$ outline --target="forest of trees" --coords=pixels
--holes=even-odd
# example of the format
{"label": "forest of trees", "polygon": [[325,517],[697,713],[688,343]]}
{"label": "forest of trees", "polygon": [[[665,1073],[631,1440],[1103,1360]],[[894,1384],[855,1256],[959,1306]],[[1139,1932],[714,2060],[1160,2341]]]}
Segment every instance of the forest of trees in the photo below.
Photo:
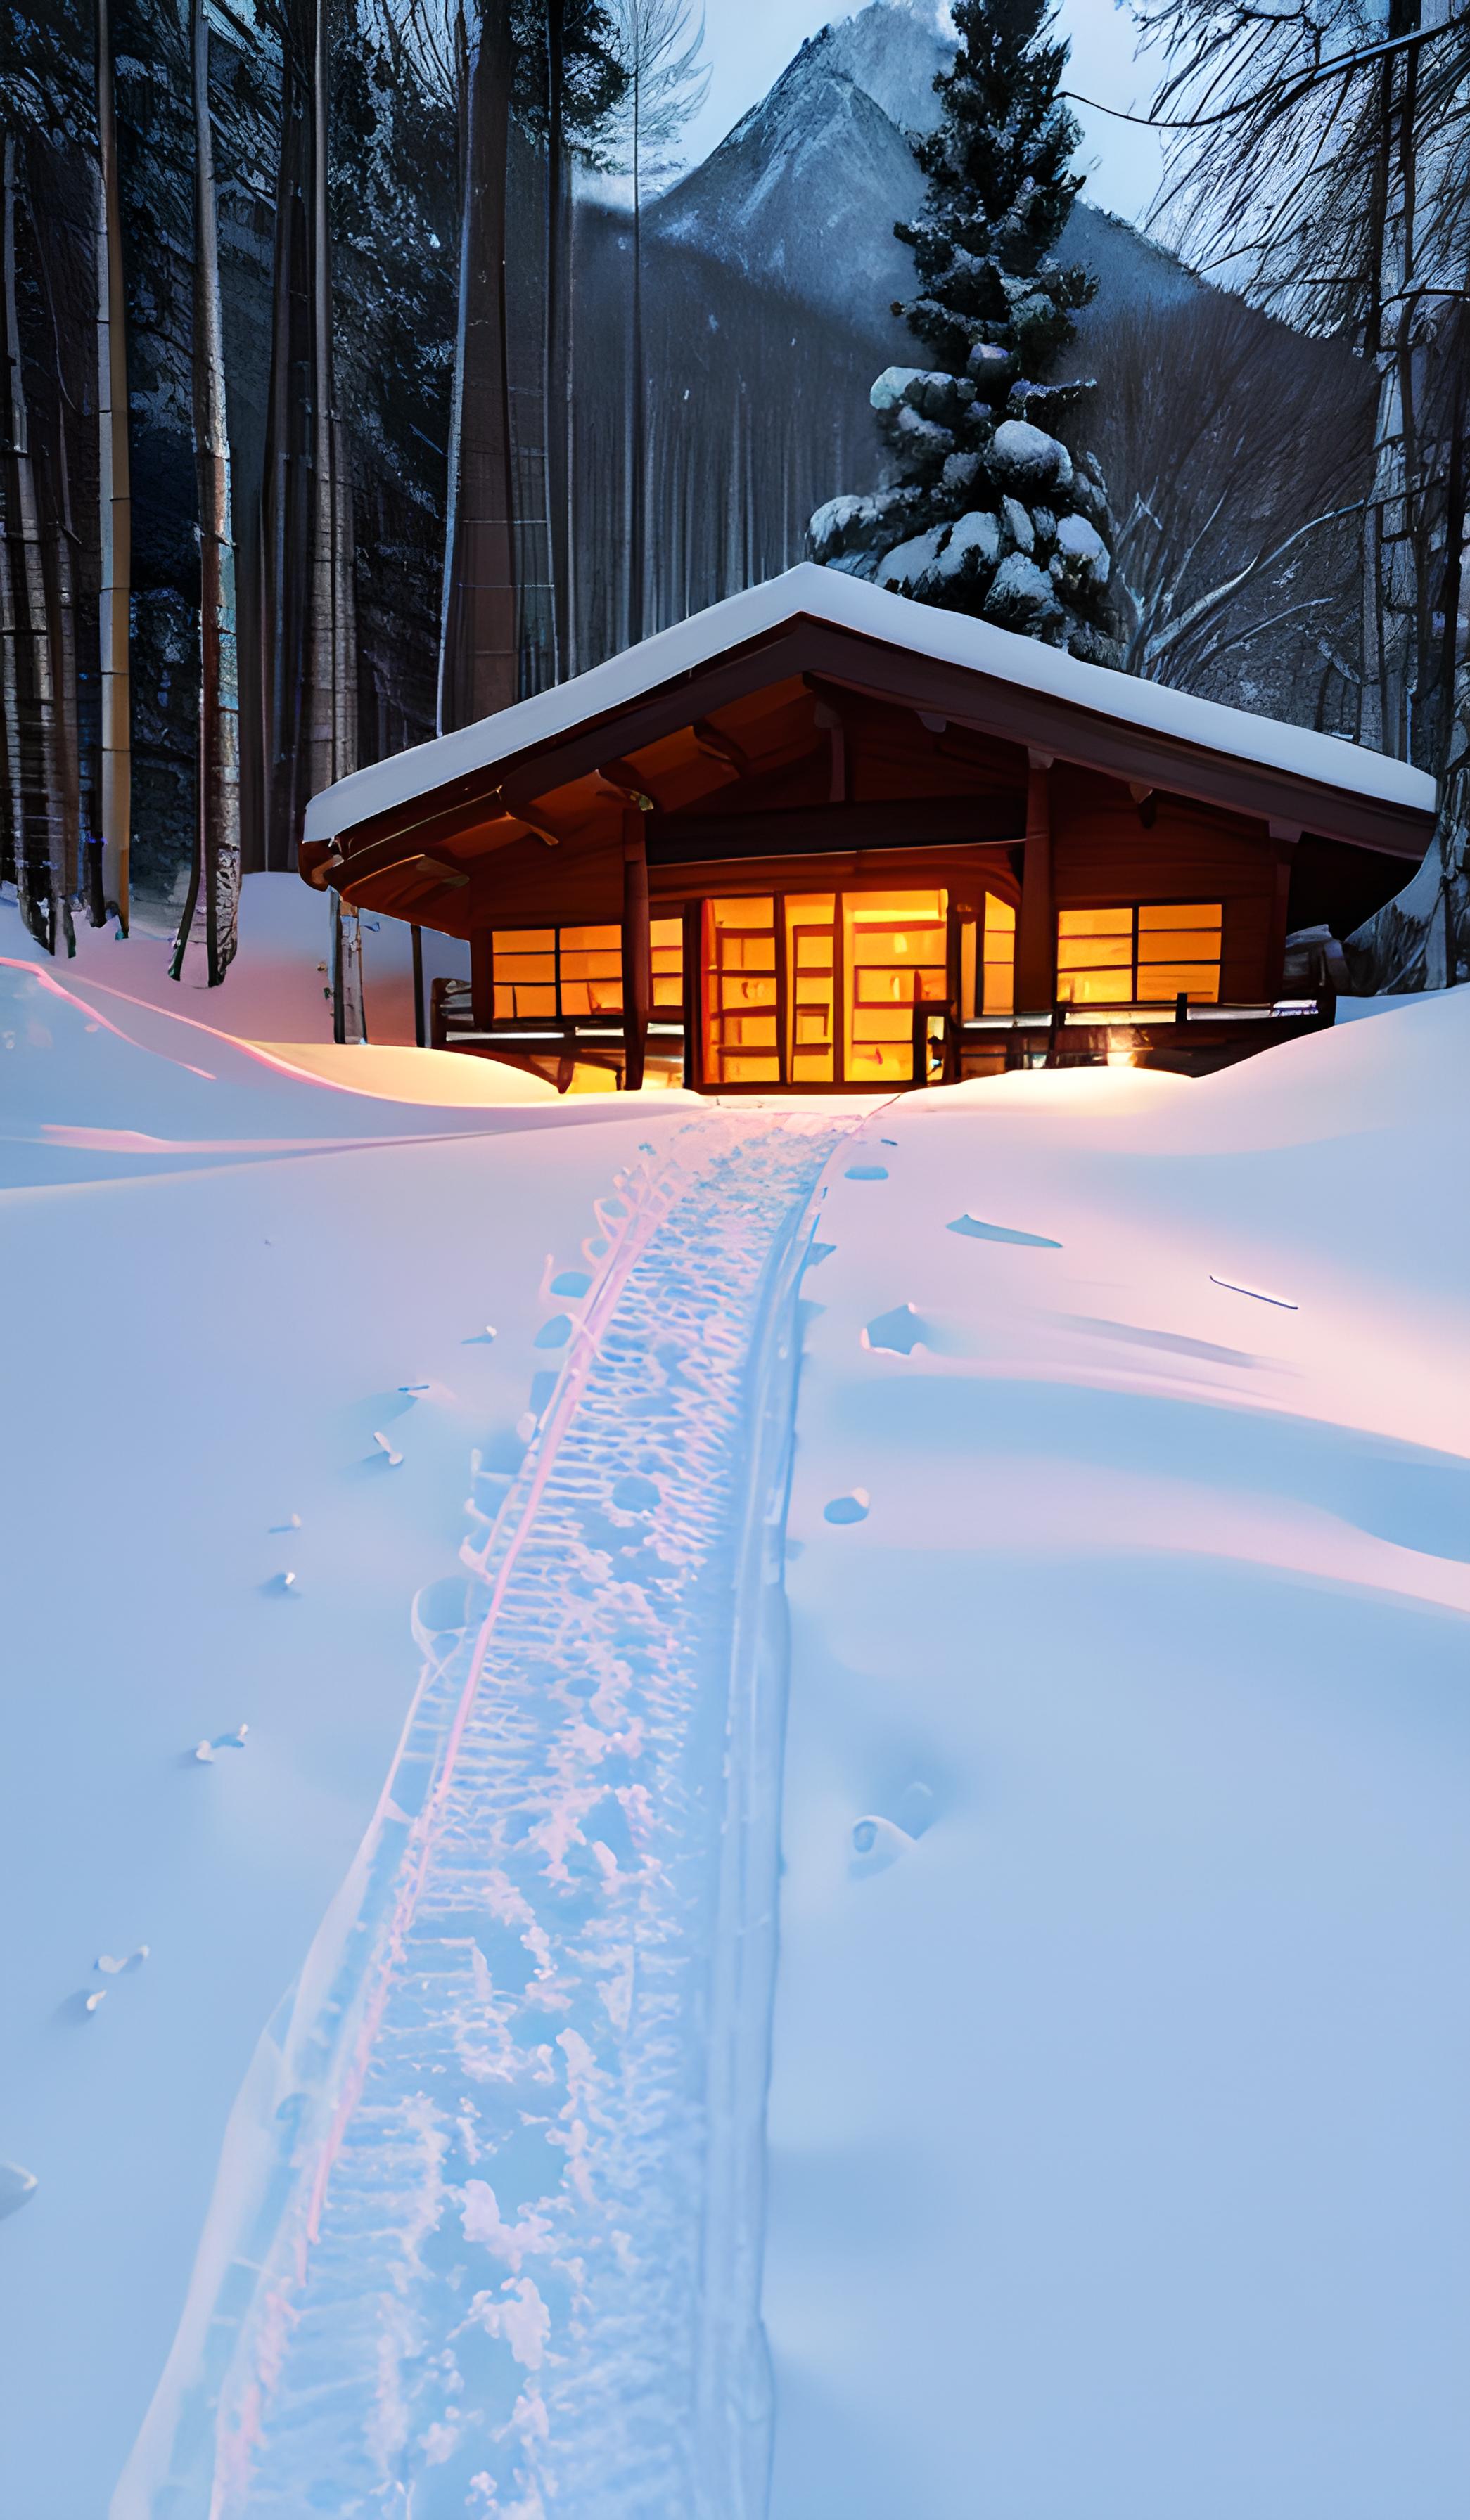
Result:
{"label": "forest of trees", "polygon": [[[660,232],[644,212],[677,161],[681,121],[701,94],[697,12],[675,0],[33,0],[0,68],[6,405],[0,453],[0,868],[37,940],[65,953],[74,917],[136,919],[175,936],[178,975],[213,981],[228,968],[241,871],[292,868],[305,797],[336,776],[518,698],[801,557],[811,511],[878,475],[869,383],[896,354],[891,310],[815,304]],[[1172,152],[1166,213],[1190,259],[1226,284],[1149,303],[1103,288],[1082,321],[1080,352],[1098,382],[1086,428],[1110,485],[1119,627],[1129,668],[1324,726],[1451,772],[1429,912],[1388,912],[1366,953],[1381,978],[1451,977],[1466,954],[1464,539],[1470,82],[1466,19],[1314,0],[1288,19],[1230,0],[1156,0]]]}
{"label": "forest of trees", "polygon": [[[1170,164],[1161,208],[1201,267],[1301,332],[1352,351],[1362,379],[1368,451],[1355,499],[1356,621],[1332,661],[1351,693],[1342,731],[1431,771],[1443,782],[1439,830],[1421,879],[1355,941],[1358,979],[1377,988],[1445,983],[1470,971],[1466,857],[1470,839],[1470,691],[1466,632],[1467,418],[1470,414],[1470,12],[1432,0],[1305,0],[1289,12],[1242,0],[1148,0],[1139,13],[1170,65],[1153,112],[1170,137]],[[1329,402],[1316,414],[1316,429],[1330,438],[1340,415]]]}

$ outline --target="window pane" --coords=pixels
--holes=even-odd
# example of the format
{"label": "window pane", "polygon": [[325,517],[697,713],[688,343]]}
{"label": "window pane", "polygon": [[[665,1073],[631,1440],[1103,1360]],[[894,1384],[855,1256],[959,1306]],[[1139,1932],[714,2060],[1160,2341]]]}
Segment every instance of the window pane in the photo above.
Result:
{"label": "window pane", "polygon": [[854,1046],[849,1052],[847,1069],[849,1082],[904,1083],[912,1081],[912,1042],[907,1039],[900,1044]]}
{"label": "window pane", "polygon": [[1217,966],[1219,955],[1219,938],[1209,933],[1181,931],[1161,931],[1140,942],[1139,966],[1141,972],[1161,962],[1207,963]]}
{"label": "window pane", "polygon": [[680,1008],[684,999],[681,974],[666,977],[655,975],[653,991],[653,1004],[660,1008]]}
{"label": "window pane", "polygon": [[620,953],[614,953],[569,950],[564,947],[561,959],[562,981],[620,977]]}
{"label": "window pane", "polygon": [[1014,1010],[1014,966],[1010,960],[1001,963],[987,961],[984,967],[982,1012],[988,1014],[1012,1013]]}
{"label": "window pane", "polygon": [[494,973],[499,978],[512,981],[537,980],[554,983],[556,974],[555,955],[504,954],[497,952],[494,957]]}
{"label": "window pane", "polygon": [[779,1063],[773,1053],[767,1057],[729,1055],[723,1058],[721,1081],[730,1084],[764,1084],[775,1085],[779,1083]]}
{"label": "window pane", "polygon": [[989,1015],[1014,1012],[1014,966],[1016,935],[1016,907],[989,892],[985,898],[980,1003],[976,1011]]}
{"label": "window pane", "polygon": [[1131,937],[1127,935],[1107,935],[1086,938],[1059,940],[1058,968],[1061,971],[1103,968],[1129,970],[1132,960]]}
{"label": "window pane", "polygon": [[1131,965],[1117,970],[1097,970],[1058,974],[1058,996],[1066,1003],[1117,1006],[1131,1003]]}
{"label": "window pane", "polygon": [[555,928],[494,931],[491,947],[498,958],[502,950],[510,952],[537,952],[554,950],[556,938]]}
{"label": "window pane", "polygon": [[532,987],[518,985],[507,992],[512,1001],[511,1012],[517,1019],[555,1017],[557,1012],[557,1000],[555,987]]}
{"label": "window pane", "polygon": [[1138,921],[1140,936],[1156,928],[1201,928],[1218,930],[1221,923],[1221,906],[1217,904],[1151,904],[1139,906]]}
{"label": "window pane", "polygon": [[844,1072],[850,1081],[910,1081],[914,1003],[933,997],[942,1002],[947,993],[947,891],[934,890],[844,894],[842,898],[845,966]]}
{"label": "window pane", "polygon": [[913,969],[896,971],[888,968],[862,968],[853,974],[856,1001],[859,1006],[882,1004],[895,1005],[912,1003],[920,975]]}
{"label": "window pane", "polygon": [[1100,937],[1122,936],[1131,940],[1132,928],[1132,911],[1126,907],[1119,909],[1096,909],[1062,911],[1057,921],[1059,938]]}
{"label": "window pane", "polygon": [[787,1071],[793,1084],[830,1084],[836,1080],[835,1021],[836,894],[791,895],[785,897],[788,1010],[787,1032]]}
{"label": "window pane", "polygon": [[731,927],[753,929],[771,928],[774,919],[774,904],[771,896],[711,901],[707,906],[715,928]]}
{"label": "window pane", "polygon": [[933,923],[943,921],[946,897],[942,891],[926,890],[845,895],[845,918],[854,926]]}
{"label": "window pane", "polygon": [[651,941],[655,951],[670,949],[682,960],[683,920],[676,918],[656,918],[651,921]]}
{"label": "window pane", "polygon": [[563,950],[600,950],[617,954],[620,952],[620,928],[617,923],[591,926],[568,926],[560,931]]}
{"label": "window pane", "polygon": [[1218,966],[1212,964],[1150,965],[1141,968],[1139,975],[1139,1001],[1148,1003],[1171,1002],[1182,992],[1198,1003],[1218,1003]]}

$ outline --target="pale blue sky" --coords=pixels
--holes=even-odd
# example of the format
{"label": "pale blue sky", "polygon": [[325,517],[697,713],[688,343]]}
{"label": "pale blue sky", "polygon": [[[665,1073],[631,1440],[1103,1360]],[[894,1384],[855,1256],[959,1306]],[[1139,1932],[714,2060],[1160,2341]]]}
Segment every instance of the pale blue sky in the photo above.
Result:
{"label": "pale blue sky", "polygon": [[[804,40],[833,19],[852,14],[840,0],[706,0],[707,55],[713,71],[708,102],[687,135],[691,162],[708,154],[737,119],[764,93]],[[1107,0],[1062,0],[1060,22],[1074,48],[1068,84],[1107,104],[1145,112],[1152,84],[1150,66],[1134,60],[1134,22],[1127,8]],[[1158,144],[1150,135],[1102,114],[1077,109],[1084,133],[1083,160],[1089,164],[1088,195],[1102,206],[1138,220],[1154,189],[1159,171]]]}

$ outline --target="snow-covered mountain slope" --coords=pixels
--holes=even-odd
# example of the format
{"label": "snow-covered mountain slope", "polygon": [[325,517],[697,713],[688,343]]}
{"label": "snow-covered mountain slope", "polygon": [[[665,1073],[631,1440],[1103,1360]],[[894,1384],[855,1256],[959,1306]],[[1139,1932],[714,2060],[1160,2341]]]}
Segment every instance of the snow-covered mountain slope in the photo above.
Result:
{"label": "snow-covered mountain slope", "polygon": [[[920,211],[925,184],[904,132],[932,128],[939,111],[932,80],[949,54],[933,19],[898,0],[870,0],[870,6],[806,41],[767,94],[713,152],[647,213],[650,229],[880,334],[892,326],[891,303],[914,292],[912,256],[893,234],[894,224]],[[1200,287],[1180,262],[1119,219],[1079,202],[1061,250],[1097,273],[1100,305],[1175,303]]]}

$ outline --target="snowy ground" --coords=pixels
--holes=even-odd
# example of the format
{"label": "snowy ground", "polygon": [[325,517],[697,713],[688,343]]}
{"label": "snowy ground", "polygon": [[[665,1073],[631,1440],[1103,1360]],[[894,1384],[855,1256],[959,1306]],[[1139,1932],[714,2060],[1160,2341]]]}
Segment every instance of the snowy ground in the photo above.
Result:
{"label": "snowy ground", "polygon": [[[54,966],[67,983],[99,984],[240,1036],[272,1043],[332,1044],[334,1026],[328,982],[329,914],[326,896],[312,892],[292,873],[247,876],[241,891],[238,953],[217,989],[203,990],[174,983],[167,974],[174,941],[164,922],[145,905],[125,939],[113,922],[94,929],[82,918],[75,922],[76,955]],[[366,913],[362,922],[364,993],[369,1038],[374,1045],[412,1045],[415,1041],[410,929],[402,922]],[[468,978],[468,947],[426,930],[422,933],[426,993],[435,976]],[[37,953],[13,901],[0,902],[0,955],[29,959]]]}
{"label": "snowy ground", "polygon": [[[758,2519],[785,2520],[1456,2520],[1470,2486],[1465,1770],[1470,1746],[1466,991],[1289,1047],[1204,1085],[1115,1070],[1019,1077],[873,1110],[717,1113],[675,1097],[471,1109],[347,1095],[57,968],[64,993],[0,965],[0,1201],[12,1317],[34,1328],[5,1355],[5,1952],[0,2149],[40,2181],[1,2228],[0,2451],[16,2520],[171,2520],[308,2511]],[[788,1686],[767,2158],[760,2143],[775,1877],[772,1769]]]}

